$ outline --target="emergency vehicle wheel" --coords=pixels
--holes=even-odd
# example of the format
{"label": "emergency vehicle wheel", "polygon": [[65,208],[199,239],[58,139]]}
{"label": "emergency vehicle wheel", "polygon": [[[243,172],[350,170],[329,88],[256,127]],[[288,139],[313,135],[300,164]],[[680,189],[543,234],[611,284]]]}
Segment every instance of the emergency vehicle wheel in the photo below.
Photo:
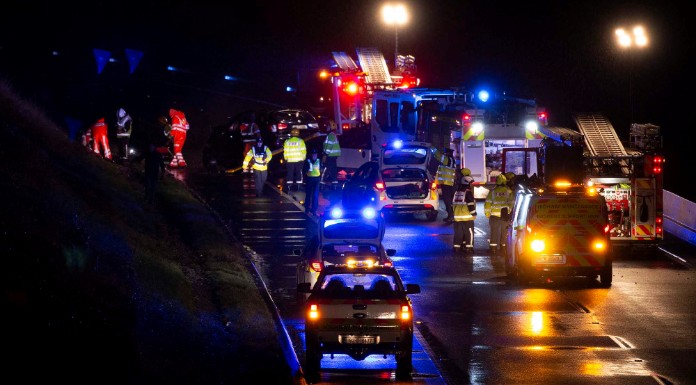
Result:
{"label": "emergency vehicle wheel", "polygon": [[604,268],[600,274],[600,281],[602,285],[602,286],[607,287],[611,286],[613,278],[613,271],[612,266],[609,266]]}
{"label": "emergency vehicle wheel", "polygon": [[305,366],[304,370],[305,374],[305,378],[308,383],[318,383],[320,380],[320,362],[323,355],[319,352],[318,343],[308,341],[307,344],[305,354]]}
{"label": "emergency vehicle wheel", "polygon": [[399,353],[396,354],[396,371],[395,376],[397,380],[407,380],[411,378],[412,366],[412,347],[411,347]]}

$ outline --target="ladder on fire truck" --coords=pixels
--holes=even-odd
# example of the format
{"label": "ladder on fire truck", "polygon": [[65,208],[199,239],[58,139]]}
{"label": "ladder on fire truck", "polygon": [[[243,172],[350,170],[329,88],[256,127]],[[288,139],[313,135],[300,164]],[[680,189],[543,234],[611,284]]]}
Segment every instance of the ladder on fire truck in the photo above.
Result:
{"label": "ladder on fire truck", "polygon": [[586,147],[589,151],[590,159],[590,165],[597,175],[618,172],[621,174],[627,175],[631,174],[629,156],[608,119],[601,114],[595,113],[584,113],[573,116],[580,132],[584,137]]}
{"label": "ladder on fire truck", "polygon": [[360,66],[365,74],[365,81],[366,85],[391,85],[392,81],[390,73],[385,59],[382,53],[377,48],[358,48],[356,49]]}

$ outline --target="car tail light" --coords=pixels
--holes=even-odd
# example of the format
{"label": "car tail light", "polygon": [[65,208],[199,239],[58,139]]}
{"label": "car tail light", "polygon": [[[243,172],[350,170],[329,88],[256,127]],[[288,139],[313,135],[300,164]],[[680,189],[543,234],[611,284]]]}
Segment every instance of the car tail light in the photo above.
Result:
{"label": "car tail light", "polygon": [[278,126],[278,130],[285,130],[289,127],[288,126],[286,123],[278,123],[277,128]]}
{"label": "car tail light", "polygon": [[308,307],[308,311],[307,316],[309,320],[315,320],[319,319],[320,315],[319,308],[317,304],[310,304]]}
{"label": "car tail light", "polygon": [[400,319],[403,321],[407,321],[411,320],[411,309],[409,305],[403,305],[401,306]]}
{"label": "car tail light", "polygon": [[385,186],[383,182],[376,182],[375,184],[375,188],[379,191],[381,192],[385,190]]}
{"label": "car tail light", "polygon": [[431,188],[429,189],[433,190],[435,190],[439,187],[438,186],[437,182],[432,182],[431,184]]}
{"label": "car tail light", "polygon": [[661,214],[658,214],[655,219],[656,229],[656,235],[662,235],[663,233],[663,218]]}
{"label": "car tail light", "polygon": [[315,262],[311,262],[311,269],[316,272],[320,272],[321,271],[323,267],[323,263],[322,262],[314,261]]}

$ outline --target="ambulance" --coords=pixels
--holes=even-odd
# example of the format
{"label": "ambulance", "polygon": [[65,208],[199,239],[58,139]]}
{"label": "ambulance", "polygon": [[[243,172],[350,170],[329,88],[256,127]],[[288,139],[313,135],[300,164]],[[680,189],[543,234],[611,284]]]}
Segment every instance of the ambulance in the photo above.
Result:
{"label": "ambulance", "polygon": [[587,188],[581,183],[572,183],[567,180],[559,179],[549,185],[520,184],[517,189],[507,233],[507,246],[504,250],[506,273],[510,278],[522,284],[535,280],[550,279],[561,276],[568,277],[586,277],[592,281],[599,277],[602,286],[609,287],[612,282],[612,247],[609,234],[606,199],[593,189]]}

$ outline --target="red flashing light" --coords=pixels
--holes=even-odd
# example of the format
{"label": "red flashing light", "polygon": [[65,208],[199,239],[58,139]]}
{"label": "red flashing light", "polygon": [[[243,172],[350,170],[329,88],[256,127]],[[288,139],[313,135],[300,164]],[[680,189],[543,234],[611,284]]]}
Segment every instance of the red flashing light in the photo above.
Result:
{"label": "red flashing light", "polygon": [[288,128],[288,125],[285,123],[278,123],[277,128],[279,130],[284,130]]}
{"label": "red flashing light", "polygon": [[321,271],[323,267],[323,263],[321,262],[320,262],[315,261],[311,262],[311,269],[315,271],[315,272],[319,272]]}
{"label": "red flashing light", "polygon": [[471,115],[467,114],[464,114],[462,117],[464,124],[471,123]]}

